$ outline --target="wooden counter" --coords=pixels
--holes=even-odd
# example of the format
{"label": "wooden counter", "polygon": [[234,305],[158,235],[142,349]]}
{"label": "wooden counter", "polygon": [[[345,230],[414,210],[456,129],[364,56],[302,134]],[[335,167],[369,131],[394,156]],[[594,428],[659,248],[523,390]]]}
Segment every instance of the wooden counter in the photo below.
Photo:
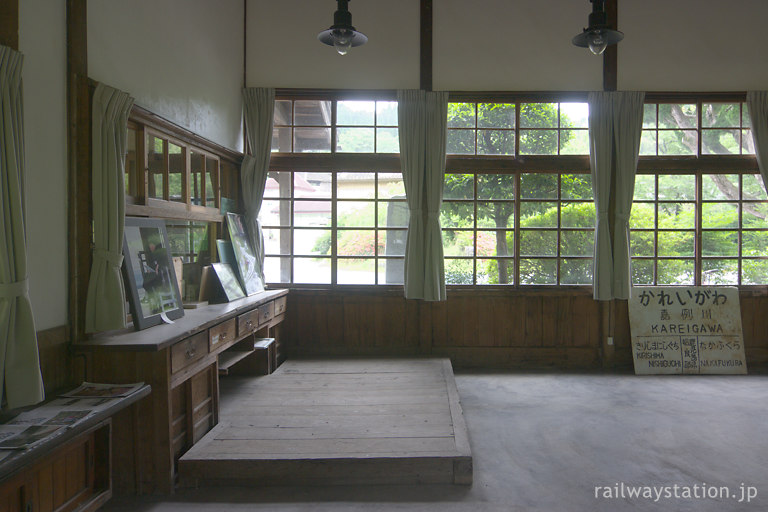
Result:
{"label": "wooden counter", "polygon": [[252,339],[271,337],[279,344],[280,323],[284,320],[288,290],[270,290],[235,301],[185,311],[185,316],[169,324],[158,325],[145,330],[102,334],[73,345],[74,350],[86,358],[87,380],[98,382],[144,382],[151,385],[153,394],[114,419],[114,437],[115,493],[172,493],[175,485],[177,459],[217,424],[219,415],[218,358],[221,353],[237,344],[247,344]]}

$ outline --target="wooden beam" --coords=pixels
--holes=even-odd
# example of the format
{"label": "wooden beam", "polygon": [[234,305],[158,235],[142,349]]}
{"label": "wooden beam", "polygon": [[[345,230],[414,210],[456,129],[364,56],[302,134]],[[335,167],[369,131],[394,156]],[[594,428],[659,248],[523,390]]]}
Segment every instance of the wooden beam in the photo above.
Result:
{"label": "wooden beam", "polygon": [[[618,45],[614,44],[607,47],[604,53],[603,70],[603,87],[605,91],[616,91],[618,78]],[[615,30],[618,30],[618,8],[617,6],[618,0],[606,0],[606,10],[608,25]]]}
{"label": "wooden beam", "polygon": [[90,161],[90,88],[88,78],[87,51],[87,0],[67,0],[67,123],[69,194],[68,214],[69,232],[69,312],[73,342],[84,338],[85,320],[85,304],[91,261],[91,184]]}
{"label": "wooden beam", "polygon": [[433,79],[433,0],[420,0],[420,87],[422,90],[431,91]]}
{"label": "wooden beam", "polygon": [[0,0],[0,44],[17,51],[19,50],[19,0]]}

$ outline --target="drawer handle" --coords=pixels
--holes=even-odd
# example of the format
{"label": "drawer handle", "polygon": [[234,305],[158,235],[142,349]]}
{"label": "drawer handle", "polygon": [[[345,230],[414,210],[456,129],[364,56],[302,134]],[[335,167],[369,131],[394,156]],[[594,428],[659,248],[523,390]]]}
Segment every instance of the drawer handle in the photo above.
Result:
{"label": "drawer handle", "polygon": [[247,320],[246,323],[246,328],[250,329],[253,325],[253,322],[251,320]]}
{"label": "drawer handle", "polygon": [[220,336],[221,340],[223,340],[227,338],[227,332],[225,331],[226,332],[222,332]]}
{"label": "drawer handle", "polygon": [[196,350],[194,346],[189,346],[185,352],[187,359],[189,359],[193,358],[196,354]]}

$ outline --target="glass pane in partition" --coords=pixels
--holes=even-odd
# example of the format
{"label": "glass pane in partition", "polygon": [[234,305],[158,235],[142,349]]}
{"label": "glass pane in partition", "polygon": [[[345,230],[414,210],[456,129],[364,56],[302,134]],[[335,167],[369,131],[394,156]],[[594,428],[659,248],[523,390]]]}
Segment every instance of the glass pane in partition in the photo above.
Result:
{"label": "glass pane in partition", "polygon": [[169,200],[177,202],[186,202],[186,160],[185,150],[180,146],[170,142],[168,143],[169,181]]}
{"label": "glass pane in partition", "polygon": [[205,190],[206,194],[206,207],[218,207],[219,185],[219,160],[211,157],[206,157],[206,186]]}
{"label": "glass pane in partition", "polygon": [[204,168],[205,156],[193,150],[190,153],[190,188],[191,204],[203,206],[204,182]]}
{"label": "glass pane in partition", "polygon": [[156,136],[148,135],[147,154],[147,167],[148,173],[147,192],[148,198],[160,199],[164,199],[165,177],[166,161],[165,156],[167,148],[166,141]]}

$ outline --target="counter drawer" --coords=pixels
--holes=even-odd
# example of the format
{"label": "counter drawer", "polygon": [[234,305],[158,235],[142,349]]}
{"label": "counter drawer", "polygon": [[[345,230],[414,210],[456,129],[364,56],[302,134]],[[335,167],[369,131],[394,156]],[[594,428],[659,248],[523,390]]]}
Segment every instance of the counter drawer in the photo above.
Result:
{"label": "counter drawer", "polygon": [[259,323],[259,310],[257,308],[242,314],[237,317],[237,326],[238,338],[251,333],[257,330]]}
{"label": "counter drawer", "polygon": [[231,318],[231,319],[211,327],[208,331],[209,337],[209,351],[211,352],[225,346],[229,345],[235,341],[236,335],[236,326],[237,328],[236,318]]}
{"label": "counter drawer", "polygon": [[269,322],[274,316],[274,308],[275,306],[274,301],[271,301],[262,305],[258,307],[259,315],[259,325],[263,325]]}
{"label": "counter drawer", "polygon": [[287,297],[283,296],[274,300],[274,316],[278,316],[285,313],[287,302]]}
{"label": "counter drawer", "polygon": [[205,330],[173,345],[171,349],[171,373],[175,373],[179,371],[202,358],[208,354],[208,336]]}

